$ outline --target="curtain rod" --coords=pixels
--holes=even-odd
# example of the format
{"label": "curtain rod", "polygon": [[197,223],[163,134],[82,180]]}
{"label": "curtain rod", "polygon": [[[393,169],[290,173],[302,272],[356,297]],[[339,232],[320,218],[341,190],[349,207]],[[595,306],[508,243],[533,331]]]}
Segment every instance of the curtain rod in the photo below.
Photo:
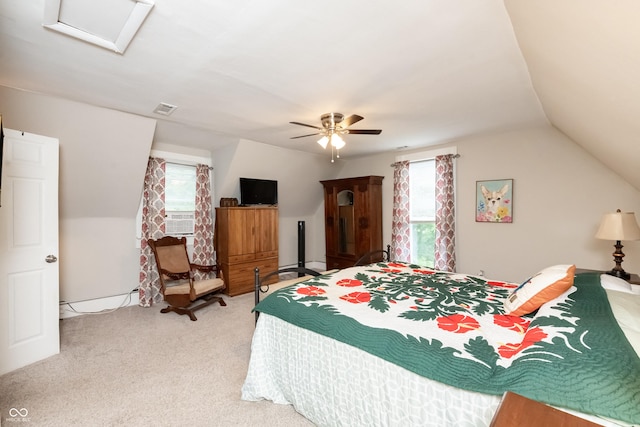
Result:
{"label": "curtain rod", "polygon": [[[185,163],[173,161],[166,161],[165,159],[165,163],[170,164],[188,166],[197,166],[197,164],[203,164],[201,163]],[[208,166],[209,171],[215,169],[211,166]]]}
{"label": "curtain rod", "polygon": [[[444,155],[449,155],[453,157],[451,158],[459,158],[460,156],[460,154],[446,154]],[[402,162],[395,162],[389,165],[392,167],[394,167],[400,163]],[[434,158],[437,157],[436,155]],[[426,160],[428,159],[423,159]]]}
{"label": "curtain rod", "polygon": [[[190,163],[184,163],[172,161],[166,161],[166,163],[170,164],[179,165],[190,166],[194,166],[194,167],[200,164],[205,165],[201,163],[194,164]],[[211,166],[208,166],[209,171],[215,169]]]}

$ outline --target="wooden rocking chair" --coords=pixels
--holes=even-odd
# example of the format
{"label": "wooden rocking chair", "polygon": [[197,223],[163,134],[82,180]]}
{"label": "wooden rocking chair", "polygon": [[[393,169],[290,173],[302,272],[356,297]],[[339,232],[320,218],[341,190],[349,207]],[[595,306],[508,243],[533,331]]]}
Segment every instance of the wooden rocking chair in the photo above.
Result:
{"label": "wooden rocking chair", "polygon": [[[225,300],[215,294],[226,288],[225,283],[218,273],[217,266],[205,266],[191,263],[188,256],[185,236],[181,238],[167,236],[156,240],[150,239],[149,244],[154,254],[161,285],[161,289],[164,299],[169,305],[160,312],[165,313],[172,311],[181,315],[187,314],[192,321],[196,321],[195,311],[216,302],[222,306],[226,306]],[[202,280],[194,280],[195,270],[210,273],[215,273],[218,277]]]}

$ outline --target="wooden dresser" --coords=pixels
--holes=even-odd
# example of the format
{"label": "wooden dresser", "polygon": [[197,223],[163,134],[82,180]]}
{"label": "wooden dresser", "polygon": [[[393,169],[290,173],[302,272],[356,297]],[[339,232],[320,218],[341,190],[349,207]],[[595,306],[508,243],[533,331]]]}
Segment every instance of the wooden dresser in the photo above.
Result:
{"label": "wooden dresser", "polygon": [[278,226],[279,220],[277,207],[269,207],[253,206],[251,207],[226,207],[216,208],[215,237],[215,246],[217,263],[221,269],[227,286],[226,293],[231,296],[252,292],[254,288],[254,270],[257,266],[262,273],[270,272],[278,269]]}
{"label": "wooden dresser", "polygon": [[326,269],[351,267],[364,254],[374,250],[383,249],[382,234],[382,176],[365,176],[360,177],[320,181],[324,187],[325,221],[326,263]]}

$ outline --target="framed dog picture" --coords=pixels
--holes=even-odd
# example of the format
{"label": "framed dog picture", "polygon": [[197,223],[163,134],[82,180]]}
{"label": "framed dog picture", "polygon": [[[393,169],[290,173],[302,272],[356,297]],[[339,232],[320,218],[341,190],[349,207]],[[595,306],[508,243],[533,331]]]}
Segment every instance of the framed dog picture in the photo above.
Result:
{"label": "framed dog picture", "polygon": [[503,180],[496,180],[476,181],[476,222],[513,223],[513,179],[505,179]]}

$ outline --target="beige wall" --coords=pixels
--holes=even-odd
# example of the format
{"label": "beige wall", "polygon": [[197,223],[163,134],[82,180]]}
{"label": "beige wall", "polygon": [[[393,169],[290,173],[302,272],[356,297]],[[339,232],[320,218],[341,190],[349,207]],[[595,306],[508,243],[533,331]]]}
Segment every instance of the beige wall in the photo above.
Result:
{"label": "beige wall", "polygon": [[139,250],[135,247],[135,218],[138,207],[146,165],[155,127],[155,120],[111,110],[0,86],[0,109],[5,127],[41,135],[58,138],[60,146],[59,179],[59,233],[60,299],[66,301],[77,301],[125,293],[137,286]]}
{"label": "beige wall", "polygon": [[279,232],[279,262],[281,266],[296,265],[298,257],[297,248],[298,221],[305,221],[305,257],[307,262],[324,261],[324,234],[319,235],[316,230],[324,224],[323,217],[318,218],[316,214],[318,206],[322,206],[323,191],[319,180],[332,178],[337,173],[327,157],[295,150],[289,150],[247,140],[242,140],[235,144],[228,146],[213,153],[216,192],[218,200],[213,203],[219,206],[219,197],[236,197],[240,202],[239,177],[269,179],[278,180]]}
{"label": "beige wall", "polygon": [[[456,173],[457,271],[476,274],[482,269],[487,277],[516,281],[521,281],[547,265],[572,263],[584,268],[609,269],[613,267],[613,242],[596,240],[594,236],[602,214],[620,209],[624,211],[635,211],[640,221],[640,193],[605,166],[555,129],[549,128],[517,131],[490,136],[470,137],[447,145],[455,145],[460,156],[456,161]],[[514,223],[508,224],[475,223],[475,181],[480,180],[514,178]],[[407,152],[392,152],[349,162],[348,176],[384,174],[383,201],[384,241],[391,241],[392,189],[393,171],[390,166],[396,156]],[[640,273],[640,242],[623,242],[626,256],[623,265],[626,271]]]}
{"label": "beige wall", "polygon": [[[468,138],[453,142],[461,156],[456,162],[458,271],[474,273],[484,270],[487,277],[519,281],[549,264],[574,263],[581,267],[608,269],[612,267],[613,242],[593,239],[601,214],[619,209],[640,213],[640,193],[559,132],[550,127]],[[60,138],[60,298],[71,302],[126,293],[137,285],[139,252],[135,244],[135,221],[147,158],[150,152],[155,121],[132,115],[0,87],[0,107],[5,127]],[[279,181],[280,223],[280,265],[291,265],[297,262],[297,221],[304,220],[306,225],[306,260],[324,262],[324,208],[320,180],[341,177],[372,175],[383,175],[383,235],[386,242],[391,240],[393,173],[390,165],[401,152],[397,151],[331,164],[328,157],[243,140],[212,153],[217,204],[220,197],[239,197],[238,178],[242,176],[275,179]],[[475,180],[514,178],[514,224],[475,223]],[[640,242],[624,242],[626,257],[623,265],[627,271],[640,273]]]}

